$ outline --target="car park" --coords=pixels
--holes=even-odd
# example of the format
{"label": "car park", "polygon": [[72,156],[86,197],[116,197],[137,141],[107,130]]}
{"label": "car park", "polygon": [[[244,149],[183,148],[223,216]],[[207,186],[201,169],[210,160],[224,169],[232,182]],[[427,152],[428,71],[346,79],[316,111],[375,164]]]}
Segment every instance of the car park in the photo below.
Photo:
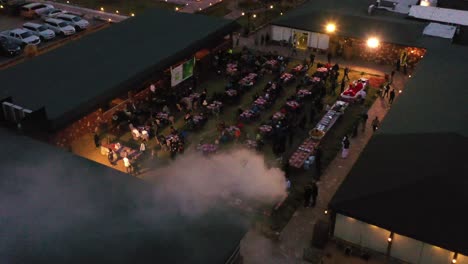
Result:
{"label": "car park", "polygon": [[20,15],[25,18],[29,18],[30,19],[40,17],[43,13],[48,11],[49,10],[54,8],[54,6],[49,4],[37,3],[31,3],[25,5],[21,7],[20,11]]}
{"label": "car park", "polygon": [[89,22],[79,16],[77,16],[69,14],[60,14],[55,17],[66,22],[77,30],[83,30],[89,27]]}
{"label": "car park", "polygon": [[75,34],[76,32],[75,28],[67,23],[65,21],[53,18],[49,18],[45,20],[45,26],[50,29],[54,31],[56,35],[63,35],[67,36]]}
{"label": "car park", "polygon": [[18,42],[16,42],[11,40],[5,36],[0,35],[0,54],[10,57],[15,56],[21,53],[21,47]]}
{"label": "car park", "polygon": [[6,36],[14,41],[20,41],[22,46],[25,46],[29,44],[36,45],[40,44],[41,41],[39,37],[33,34],[29,31],[25,29],[21,28],[17,28],[9,31],[5,31],[1,33],[5,36]]}
{"label": "car park", "polygon": [[50,40],[56,37],[55,32],[50,29],[49,29],[44,25],[36,23],[28,22],[24,24],[23,23],[23,28],[29,31],[40,38],[42,40]]}

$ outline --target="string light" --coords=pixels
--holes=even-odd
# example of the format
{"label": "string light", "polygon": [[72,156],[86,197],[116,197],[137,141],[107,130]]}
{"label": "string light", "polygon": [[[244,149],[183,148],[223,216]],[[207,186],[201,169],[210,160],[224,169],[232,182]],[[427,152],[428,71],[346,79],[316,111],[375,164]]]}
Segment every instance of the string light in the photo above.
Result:
{"label": "string light", "polygon": [[100,11],[104,11],[104,7],[100,7]]}
{"label": "string light", "polygon": [[134,17],[136,15],[133,13],[131,13],[131,17]]}
{"label": "string light", "polygon": [[119,14],[119,10],[116,10],[115,13]]}

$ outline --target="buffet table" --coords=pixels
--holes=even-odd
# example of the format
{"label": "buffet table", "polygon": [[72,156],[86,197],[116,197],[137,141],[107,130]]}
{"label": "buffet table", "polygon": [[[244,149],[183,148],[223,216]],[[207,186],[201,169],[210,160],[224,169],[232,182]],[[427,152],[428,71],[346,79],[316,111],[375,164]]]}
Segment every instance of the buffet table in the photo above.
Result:
{"label": "buffet table", "polygon": [[347,102],[341,101],[336,101],[334,105],[330,109],[322,118],[315,127],[309,132],[309,136],[301,145],[292,155],[289,160],[290,165],[297,168],[301,168],[304,164],[308,157],[313,155],[313,152],[320,142],[320,141],[341,116],[349,105]]}
{"label": "buffet table", "polygon": [[312,155],[312,154],[319,142],[316,141],[310,138],[307,138],[292,155],[289,160],[289,164],[292,166],[296,168],[301,168],[308,157]]}

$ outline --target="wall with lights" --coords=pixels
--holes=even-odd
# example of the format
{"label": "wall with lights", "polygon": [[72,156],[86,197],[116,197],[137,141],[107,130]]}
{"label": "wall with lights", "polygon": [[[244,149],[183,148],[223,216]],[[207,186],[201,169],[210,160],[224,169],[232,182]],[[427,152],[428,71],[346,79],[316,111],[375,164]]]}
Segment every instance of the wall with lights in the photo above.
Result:
{"label": "wall with lights", "polygon": [[405,261],[409,263],[426,264],[447,264],[451,263],[464,264],[468,264],[468,257],[461,255],[456,255],[454,252],[407,237],[398,234],[394,234],[390,231],[340,214],[336,214],[335,225],[333,235],[334,237],[349,243],[352,245],[368,249],[383,254],[389,254],[392,258]]}

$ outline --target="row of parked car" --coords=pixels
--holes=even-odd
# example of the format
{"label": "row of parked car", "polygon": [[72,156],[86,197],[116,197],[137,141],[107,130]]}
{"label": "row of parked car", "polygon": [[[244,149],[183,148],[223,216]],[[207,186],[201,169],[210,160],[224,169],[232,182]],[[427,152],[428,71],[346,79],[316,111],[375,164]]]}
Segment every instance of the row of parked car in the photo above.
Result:
{"label": "row of parked car", "polygon": [[23,24],[21,28],[17,28],[10,30],[0,32],[0,51],[3,55],[12,56],[19,54],[26,45],[37,45],[44,41],[47,41],[53,39],[57,36],[67,36],[75,34],[78,31],[84,30],[89,27],[89,22],[82,18],[81,16],[74,14],[53,7],[53,5],[40,3],[28,3],[19,8],[19,14],[26,19],[40,18],[43,22],[28,22]]}

